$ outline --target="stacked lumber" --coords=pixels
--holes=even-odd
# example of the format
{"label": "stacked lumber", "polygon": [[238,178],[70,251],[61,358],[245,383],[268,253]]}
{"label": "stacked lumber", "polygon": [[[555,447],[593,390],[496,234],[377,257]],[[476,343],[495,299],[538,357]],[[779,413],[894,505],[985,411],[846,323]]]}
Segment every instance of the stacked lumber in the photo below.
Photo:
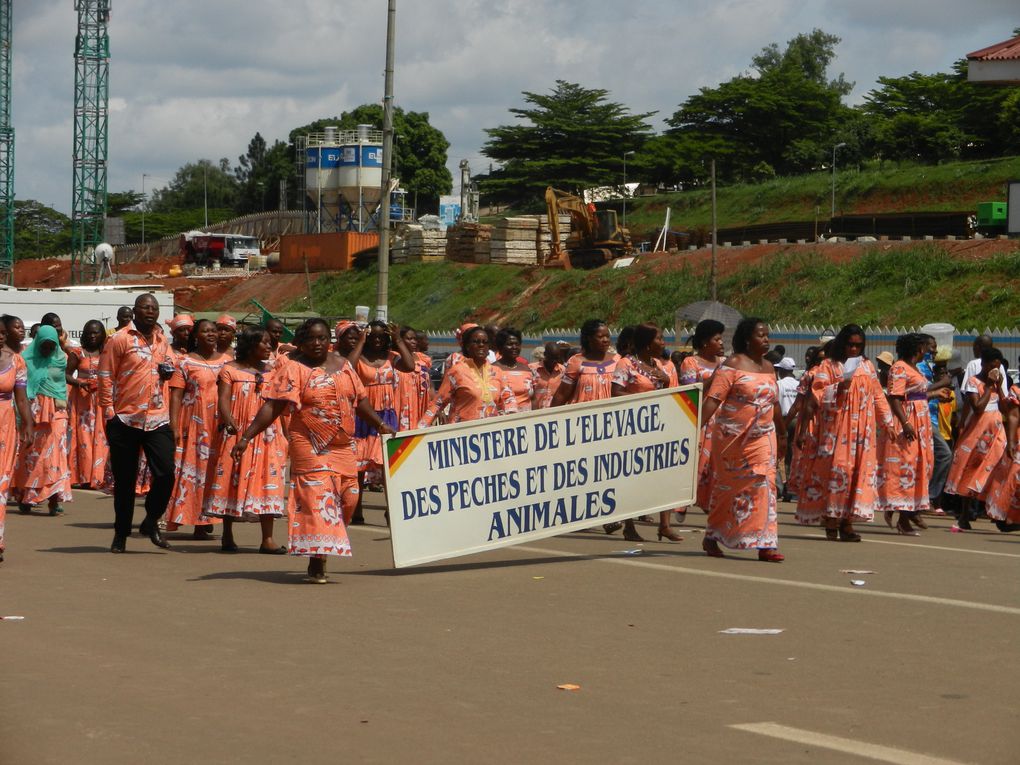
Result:
{"label": "stacked lumber", "polygon": [[486,224],[470,223],[461,223],[447,228],[446,237],[446,258],[451,261],[469,263],[476,263],[476,253],[479,248],[478,244],[483,244],[486,257],[488,257],[488,243],[491,237],[491,226]]}
{"label": "stacked lumber", "polygon": [[499,221],[492,227],[490,247],[490,263],[532,265],[537,264],[537,245],[539,221],[537,216],[520,216],[506,218]]}
{"label": "stacked lumber", "polygon": [[[552,253],[552,234],[548,215],[538,215],[539,224],[537,245],[539,262],[547,262]],[[571,217],[567,214],[560,214],[558,217],[559,239],[561,246],[566,242],[571,232]]]}
{"label": "stacked lumber", "polygon": [[444,232],[437,228],[426,227],[416,224],[408,225],[405,235],[406,253],[407,262],[424,262],[441,261],[445,259],[446,251],[446,237]]}

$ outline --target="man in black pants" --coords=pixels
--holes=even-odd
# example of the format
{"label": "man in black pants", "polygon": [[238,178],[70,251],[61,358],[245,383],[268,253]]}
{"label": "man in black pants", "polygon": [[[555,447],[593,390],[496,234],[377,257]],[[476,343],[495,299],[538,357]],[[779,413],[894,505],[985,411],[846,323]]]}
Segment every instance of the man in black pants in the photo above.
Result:
{"label": "man in black pants", "polygon": [[138,530],[160,548],[169,548],[158,526],[159,518],[164,514],[172,492],[174,480],[174,439],[169,422],[169,407],[164,392],[164,382],[172,375],[173,367],[168,358],[169,346],[158,323],[159,305],[153,294],[143,294],[136,299],[133,311],[134,320],[108,340],[102,353],[99,370],[99,393],[104,412],[114,484],[115,532],[110,552],[123,553],[132,527],[140,449],[145,453],[152,476],[149,492],[145,501],[146,515]]}

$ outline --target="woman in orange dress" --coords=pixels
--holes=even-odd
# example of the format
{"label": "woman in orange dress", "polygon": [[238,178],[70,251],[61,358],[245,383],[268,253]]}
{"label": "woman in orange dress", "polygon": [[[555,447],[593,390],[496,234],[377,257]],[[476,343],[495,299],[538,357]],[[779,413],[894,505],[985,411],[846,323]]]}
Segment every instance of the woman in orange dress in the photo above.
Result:
{"label": "woman in orange dress", "polygon": [[[725,327],[721,322],[711,319],[704,319],[697,324],[690,342],[696,353],[684,359],[678,372],[680,384],[690,384],[701,383],[705,392],[709,389],[713,375],[725,358],[723,338]],[[706,472],[710,463],[712,429],[709,422],[702,422],[699,437],[699,478],[697,492],[697,505],[703,509],[707,508],[707,493],[708,480]],[[680,519],[685,519],[687,511],[683,511]]]}
{"label": "woman in orange dress", "polygon": [[1007,440],[999,406],[1003,359],[1001,352],[995,348],[988,348],[981,353],[981,372],[965,381],[962,391],[970,406],[971,413],[958,438],[945,489],[947,493],[956,495],[966,500],[957,521],[958,528],[968,529],[973,518],[975,502],[986,500],[990,479],[1003,461]]}
{"label": "woman in orange dress", "polygon": [[217,379],[222,368],[231,357],[217,350],[217,325],[208,320],[199,320],[193,327],[189,344],[190,352],[179,360],[169,383],[171,391],[170,408],[170,424],[175,431],[176,453],[176,476],[174,489],[166,513],[168,531],[184,525],[194,525],[194,539],[207,539],[211,538],[212,524],[220,520],[203,516],[203,506],[208,485],[206,479],[209,468],[211,450],[218,423],[218,398]]}
{"label": "woman in orange dress", "polygon": [[22,320],[18,317],[11,315],[4,314],[0,320],[4,325],[7,337],[6,346],[17,355],[21,355],[24,347],[25,332],[25,328]]}
{"label": "woman in orange dress", "polygon": [[[614,397],[659,390],[678,386],[675,368],[663,362],[662,357],[665,346],[661,330],[654,324],[649,323],[638,325],[635,329],[631,348],[632,353],[620,359],[615,368],[612,391]],[[670,511],[661,511],[659,515],[658,540],[665,538],[673,543],[684,539],[670,529]],[[624,521],[625,526],[624,537],[640,537],[632,518]]]}
{"label": "woman in orange dress", "polygon": [[815,459],[803,473],[796,516],[798,522],[806,525],[824,523],[829,541],[858,542],[862,540],[853,527],[853,521],[871,522],[879,504],[878,489],[883,469],[878,456],[879,426],[889,435],[895,432],[892,414],[873,365],[864,355],[866,339],[863,329],[854,323],[843,327],[832,342],[828,356],[815,370],[812,380],[813,396],[804,399],[804,417],[809,421],[819,406],[818,443]]}
{"label": "woman in orange dress", "polygon": [[1015,384],[1010,387],[1007,401],[1000,401],[1000,406],[1006,410],[1005,421],[1007,444],[1006,455],[1000,468],[993,473],[991,484],[986,496],[986,513],[1000,531],[1009,532],[1020,530],[1020,448],[1018,448],[1018,425],[1020,425],[1020,385]]}
{"label": "woman in orange dress", "polygon": [[707,491],[707,522],[703,548],[710,557],[724,557],[720,544],[732,549],[757,549],[759,561],[781,562],[785,557],[777,551],[778,537],[776,469],[785,448],[785,432],[778,400],[778,388],[773,363],[763,358],[769,349],[769,332],[764,320],[746,317],[738,323],[733,336],[733,353],[715,373],[703,406],[703,420],[712,422],[712,449]]}
{"label": "woman in orange dress", "polygon": [[359,494],[357,456],[354,435],[356,414],[384,435],[395,432],[372,409],[359,375],[347,359],[330,351],[330,329],[324,320],[316,318],[305,321],[295,332],[294,344],[297,348],[294,357],[275,371],[271,384],[263,395],[265,402],[232,449],[235,461],[240,461],[248,444],[288,408],[293,412],[290,429],[291,481],[289,499],[289,551],[291,555],[309,556],[308,577],[314,583],[326,583],[325,561],[327,555],[350,557],[351,549],[346,527],[353,515]]}
{"label": "woman in orange dress", "polygon": [[[798,501],[805,465],[809,466],[816,456],[817,448],[817,437],[816,428],[818,405],[817,397],[812,411],[816,413],[809,417],[805,416],[805,401],[808,396],[815,397],[812,386],[815,369],[826,357],[828,345],[824,347],[809,346],[805,353],[805,371],[798,382],[797,396],[785,419],[788,434],[792,435],[793,443],[787,445],[794,450],[787,481],[784,487],[784,501]],[[802,427],[804,436],[799,436]]]}
{"label": "woman in orange dress", "polygon": [[[416,361],[413,373],[397,372],[397,401],[399,430],[409,430],[415,426],[427,407],[431,392],[430,376],[431,358],[426,354],[418,352],[418,334],[413,328],[405,326],[400,329],[400,335]],[[396,351],[393,356],[399,355]]]}
{"label": "woman in orange dress", "polygon": [[530,366],[520,358],[522,346],[522,334],[517,330],[511,327],[504,327],[497,332],[495,340],[498,357],[494,364],[503,372],[514,395],[518,412],[531,411],[535,395],[535,377],[534,372]]}
{"label": "woman in orange dress", "polygon": [[488,362],[489,343],[488,334],[483,328],[477,326],[464,332],[461,337],[462,347],[462,358],[446,372],[437,394],[416,426],[421,428],[430,426],[440,411],[450,405],[450,412],[446,422],[452,423],[469,421],[516,412],[516,401],[503,371]]}
{"label": "woman in orange dress", "polygon": [[891,411],[902,427],[898,437],[884,439],[880,451],[883,461],[879,494],[881,507],[885,513],[898,512],[897,530],[902,534],[914,536],[918,533],[912,529],[911,520],[916,514],[930,509],[928,487],[934,464],[933,440],[928,402],[929,382],[916,366],[925,354],[927,339],[919,334],[911,333],[897,338],[896,346],[898,359],[888,371],[888,395]]}
{"label": "woman in orange dress", "polygon": [[580,335],[581,353],[574,355],[567,361],[560,384],[553,398],[552,406],[610,399],[612,395],[612,385],[616,362],[616,357],[610,353],[612,342],[608,326],[601,320],[593,319],[587,321],[582,325]]}
{"label": "woman in orange dress", "polygon": [[[397,412],[398,374],[415,372],[416,361],[401,337],[397,325],[375,320],[362,333],[356,346],[347,358],[359,375],[369,402],[379,419],[395,432],[400,428]],[[355,435],[357,443],[360,481],[362,492],[367,484],[381,483],[381,477],[376,477],[383,465],[381,436],[369,422],[357,417]],[[351,521],[352,525],[363,525],[362,495],[359,494],[358,506]],[[371,479],[367,474],[371,471]]]}
{"label": "woman in orange dress", "polygon": [[[581,353],[572,355],[566,362],[559,386],[554,395],[550,406],[555,407],[569,404],[610,399],[617,357],[611,353],[612,339],[608,326],[601,319],[590,319],[582,325],[580,332]],[[643,541],[634,526],[627,527],[622,523],[617,521],[602,525],[608,535],[625,528],[624,537],[630,541]],[[622,333],[617,346],[626,349],[628,339]]]}
{"label": "woman in orange dress", "polygon": [[263,404],[262,394],[271,385],[275,367],[271,369],[268,361],[272,350],[269,332],[262,327],[246,328],[237,338],[236,359],[225,364],[218,373],[218,398],[219,424],[210,460],[203,509],[204,516],[219,518],[224,522],[221,549],[232,554],[239,549],[232,534],[234,521],[260,523],[262,536],[259,552],[265,554],[285,554],[287,549],[273,540],[274,520],[286,515],[285,478],[287,447],[280,425],[275,421],[253,438],[239,461],[234,460],[232,453],[240,431],[250,424]]}
{"label": "woman in orange dress", "polygon": [[21,514],[30,514],[33,506],[47,500],[50,515],[61,515],[64,511],[61,502],[72,500],[70,468],[68,462],[68,411],[67,407],[66,354],[60,349],[58,330],[49,325],[41,325],[32,344],[23,355],[27,370],[26,394],[30,403],[33,425],[33,441],[19,453],[12,484]]}
{"label": "woman in orange dress", "polygon": [[100,489],[105,485],[104,480],[109,451],[105,433],[105,424],[98,394],[98,372],[99,358],[107,337],[105,327],[97,320],[90,320],[84,325],[81,336],[81,346],[72,348],[68,355],[67,372],[70,401],[69,414],[72,425],[69,465],[72,485],[87,488]]}
{"label": "woman in orange dress", "polygon": [[534,402],[534,409],[540,409],[549,408],[562,379],[564,369],[563,360],[563,351],[560,345],[554,342],[548,342],[545,346],[542,361],[531,364],[534,374],[534,385],[535,389]]}
{"label": "woman in orange dress", "polygon": [[27,372],[24,360],[7,345],[7,326],[0,320],[0,562],[2,562],[5,548],[4,533],[7,500],[19,447],[26,448],[32,441],[34,436],[31,412],[26,394]]}

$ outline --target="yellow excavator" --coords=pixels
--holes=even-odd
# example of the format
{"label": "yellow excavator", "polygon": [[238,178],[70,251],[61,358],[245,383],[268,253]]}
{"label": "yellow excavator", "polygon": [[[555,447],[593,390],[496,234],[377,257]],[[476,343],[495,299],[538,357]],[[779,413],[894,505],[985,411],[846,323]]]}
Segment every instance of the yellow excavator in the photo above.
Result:
{"label": "yellow excavator", "polygon": [[[568,268],[597,268],[614,259],[631,254],[632,248],[629,232],[618,225],[616,210],[597,210],[579,197],[548,186],[545,195],[552,239],[550,255],[544,265]],[[571,221],[571,233],[565,241],[560,240],[559,218],[560,214],[569,214]]]}

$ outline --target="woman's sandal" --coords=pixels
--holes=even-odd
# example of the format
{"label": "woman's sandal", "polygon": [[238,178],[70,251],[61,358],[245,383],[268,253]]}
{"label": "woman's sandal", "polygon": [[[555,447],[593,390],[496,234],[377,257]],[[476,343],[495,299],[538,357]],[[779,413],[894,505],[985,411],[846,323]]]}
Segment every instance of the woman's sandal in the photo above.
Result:
{"label": "woman's sandal", "polygon": [[717,542],[713,539],[705,538],[702,544],[703,551],[710,557],[717,558],[721,558],[726,557]]}
{"label": "woman's sandal", "polygon": [[827,541],[838,541],[840,537],[839,530],[835,528],[831,528],[825,527],[825,534]]}
{"label": "woman's sandal", "polygon": [[786,557],[777,551],[777,550],[769,548],[770,549],[760,549],[758,552],[758,557],[759,561],[768,562],[782,562]]}

